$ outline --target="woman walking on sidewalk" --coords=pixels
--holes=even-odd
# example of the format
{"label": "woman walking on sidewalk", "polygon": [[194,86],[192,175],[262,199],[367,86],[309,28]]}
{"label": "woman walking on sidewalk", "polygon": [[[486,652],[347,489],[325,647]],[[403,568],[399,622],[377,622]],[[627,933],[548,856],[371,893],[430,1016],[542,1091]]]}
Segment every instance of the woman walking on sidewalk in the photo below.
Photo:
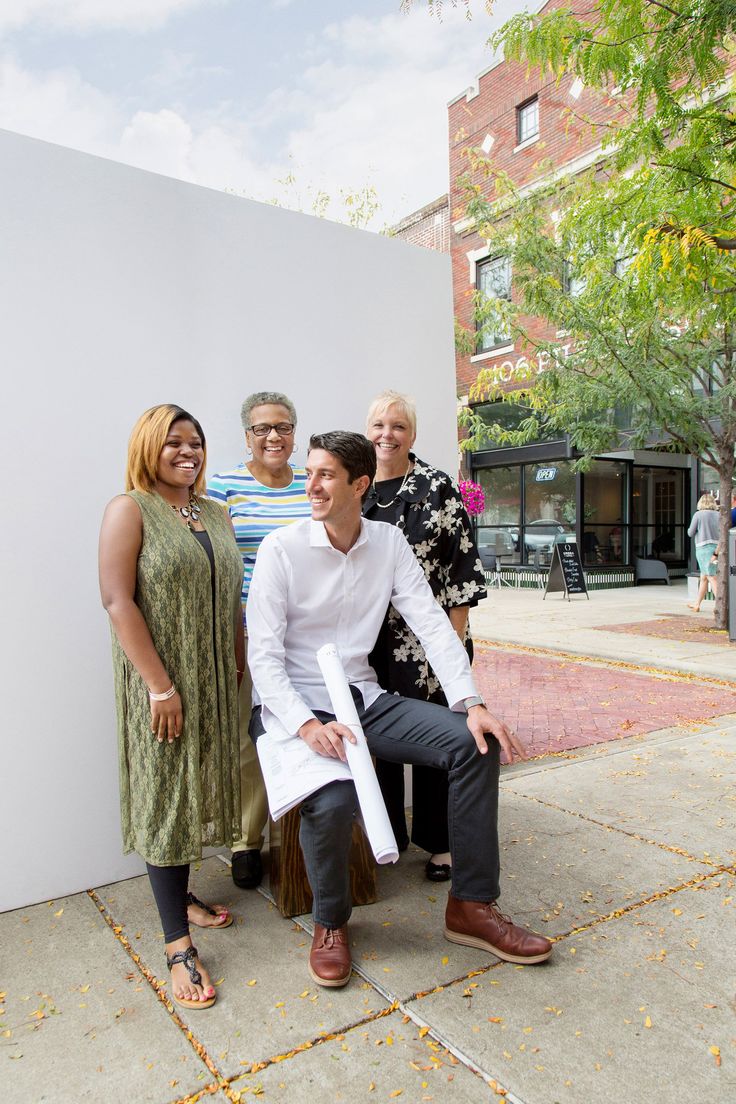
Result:
{"label": "woman walking on sidewalk", "polygon": [[688,529],[688,536],[694,537],[696,557],[700,570],[700,584],[695,604],[688,603],[688,608],[698,613],[707,592],[709,582],[715,599],[717,595],[716,573],[717,569],[716,554],[719,538],[719,522],[718,507],[714,496],[705,492],[698,501],[697,507]]}

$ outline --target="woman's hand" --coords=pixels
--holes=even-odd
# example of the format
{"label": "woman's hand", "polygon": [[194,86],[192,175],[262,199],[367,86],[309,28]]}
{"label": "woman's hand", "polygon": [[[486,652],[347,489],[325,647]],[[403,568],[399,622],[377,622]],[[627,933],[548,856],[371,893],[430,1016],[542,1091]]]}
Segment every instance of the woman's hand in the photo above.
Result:
{"label": "woman's hand", "polygon": [[165,740],[170,744],[181,735],[183,727],[183,711],[181,697],[177,691],[172,697],[164,701],[157,701],[151,700],[151,729],[159,744]]}

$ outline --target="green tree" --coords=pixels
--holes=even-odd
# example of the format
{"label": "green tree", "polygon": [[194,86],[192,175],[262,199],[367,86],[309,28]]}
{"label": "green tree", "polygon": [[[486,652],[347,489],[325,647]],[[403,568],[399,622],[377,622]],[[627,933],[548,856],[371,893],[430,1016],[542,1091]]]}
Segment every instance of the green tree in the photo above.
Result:
{"label": "green tree", "polygon": [[[482,371],[474,394],[527,404],[531,414],[516,434],[485,426],[469,410],[464,416],[471,448],[481,436],[519,445],[535,438],[542,422],[569,434],[584,460],[615,447],[652,445],[701,455],[719,474],[721,509],[721,548],[716,625],[725,628],[727,613],[727,543],[736,440],[736,106],[733,73],[736,62],[736,4],[729,0],[593,0],[513,17],[489,41],[507,57],[555,73],[560,80],[574,76],[609,100],[611,121],[596,130],[602,146],[601,165],[573,179],[551,179],[550,166],[539,162],[536,188],[521,194],[490,159],[471,149],[466,177],[467,213],[495,251],[511,257],[515,302],[476,300],[479,324],[497,332],[500,324],[523,342],[529,357],[513,378],[501,381]],[[567,357],[560,356],[560,342],[534,341],[527,325],[533,315],[566,332]],[[615,411],[629,413],[629,428],[621,433]],[[542,354],[545,372],[534,372],[532,353]]]}

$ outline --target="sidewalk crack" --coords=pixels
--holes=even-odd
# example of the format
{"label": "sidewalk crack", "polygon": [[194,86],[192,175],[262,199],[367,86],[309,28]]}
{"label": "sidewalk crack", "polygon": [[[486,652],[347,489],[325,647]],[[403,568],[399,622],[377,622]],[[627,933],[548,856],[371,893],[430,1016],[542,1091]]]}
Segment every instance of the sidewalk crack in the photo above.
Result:
{"label": "sidewalk crack", "polygon": [[123,926],[117,923],[94,889],[87,889],[87,894],[97,907],[103,919],[149,985],[176,1025],[183,1034],[196,1054],[216,1080],[194,1093],[175,1101],[174,1104],[190,1104],[221,1089],[234,1104],[240,1099],[229,1088],[228,1079],[222,1075],[204,1046],[178,1014],[153,972],[134,949],[123,932]]}
{"label": "sidewalk crack", "polygon": [[707,858],[697,858],[684,849],[675,846],[651,839],[631,830],[599,820],[563,806],[542,799],[536,796],[513,790],[508,784],[504,784],[504,791],[562,813],[573,816],[587,823],[613,831],[684,858],[689,861],[721,870],[725,868]]}

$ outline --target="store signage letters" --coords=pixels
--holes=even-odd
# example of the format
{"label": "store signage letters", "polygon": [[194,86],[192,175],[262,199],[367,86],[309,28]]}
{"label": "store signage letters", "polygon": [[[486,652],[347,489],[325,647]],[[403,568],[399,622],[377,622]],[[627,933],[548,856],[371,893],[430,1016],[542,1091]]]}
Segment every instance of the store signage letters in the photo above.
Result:
{"label": "store signage letters", "polygon": [[557,471],[557,467],[547,467],[543,468],[539,468],[536,473],[535,480],[537,482],[547,482],[552,481],[556,478]]}
{"label": "store signage letters", "polygon": [[[532,361],[527,356],[521,356],[514,361],[508,359],[501,362],[488,369],[488,374],[492,376],[495,383],[519,382],[524,378],[533,375],[540,375],[546,370],[550,362],[550,353],[546,350],[540,350]],[[559,356],[562,360],[567,359],[571,347],[570,343],[559,347]]]}

